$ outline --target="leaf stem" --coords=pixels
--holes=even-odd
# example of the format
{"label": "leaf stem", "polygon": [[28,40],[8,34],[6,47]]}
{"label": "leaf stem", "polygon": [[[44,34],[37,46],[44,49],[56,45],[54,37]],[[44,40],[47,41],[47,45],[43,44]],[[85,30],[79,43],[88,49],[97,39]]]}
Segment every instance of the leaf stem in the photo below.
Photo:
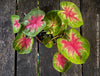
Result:
{"label": "leaf stem", "polygon": [[50,40],[53,40],[57,38],[58,37],[60,36],[55,36],[57,37],[54,37]]}
{"label": "leaf stem", "polygon": [[42,42],[36,35],[36,39],[40,42],[42,43]]}

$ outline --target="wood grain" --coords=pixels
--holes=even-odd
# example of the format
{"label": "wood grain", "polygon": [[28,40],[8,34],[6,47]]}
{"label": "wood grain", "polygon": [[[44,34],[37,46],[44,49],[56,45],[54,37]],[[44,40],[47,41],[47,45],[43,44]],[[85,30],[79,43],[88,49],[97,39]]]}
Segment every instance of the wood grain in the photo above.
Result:
{"label": "wood grain", "polygon": [[[82,66],[80,65],[72,64],[71,68],[65,73],[63,75],[63,72],[61,76],[82,76]],[[79,2],[80,4],[79,0],[59,0],[62,1],[67,1],[75,3],[75,4],[80,8]],[[77,29],[80,33],[80,28],[78,28]],[[70,29],[70,27],[67,28]]]}
{"label": "wood grain", "polygon": [[[60,76],[60,73],[58,72],[53,68],[52,61],[54,53],[57,51],[57,47],[55,46],[52,47],[54,48],[49,49],[44,46],[44,44],[39,43],[39,76]],[[59,0],[39,0],[39,8],[46,12],[46,13],[51,10],[55,10],[59,9]]]}
{"label": "wood grain", "polygon": [[[17,71],[16,75],[17,74],[16,76],[37,76],[37,56],[36,43],[37,43],[35,38],[32,51],[30,54],[26,54],[22,55],[17,54],[17,66],[16,64],[17,68],[16,71]],[[20,15],[21,19],[22,20],[25,14],[26,14],[31,11],[31,9],[37,8],[37,0],[27,0],[29,1],[25,0],[19,0],[18,11],[18,15]]]}
{"label": "wood grain", "polygon": [[[53,10],[61,9],[60,6],[60,1],[69,1],[73,2],[79,7],[81,5],[81,9],[83,18],[84,24],[82,27],[82,34],[85,38],[89,40],[90,46],[90,55],[88,59],[84,65],[83,63],[83,67],[80,65],[72,64],[71,68],[65,73],[60,73],[55,70],[52,65],[52,59],[54,54],[57,50],[57,46],[53,46],[53,48],[49,49],[45,47],[42,43],[39,43],[39,47],[37,44],[37,40],[35,39],[32,51],[30,54],[20,55],[17,52],[16,59],[17,59],[15,62],[15,52],[12,46],[12,43],[15,37],[15,36],[13,33],[10,18],[12,14],[15,14],[16,6],[16,0],[0,0],[0,76],[37,76],[37,49],[39,49],[39,76],[100,76],[100,52],[99,53],[99,54],[97,52],[97,31],[98,26],[97,25],[99,22],[99,34],[100,34],[100,4],[100,0],[43,0],[39,0],[39,8],[47,13],[48,11]],[[22,20],[25,15],[26,14],[32,9],[37,8],[37,0],[19,0],[18,9],[18,15],[20,15],[21,19]],[[99,58],[99,67],[97,67],[97,58]],[[80,31],[80,29],[76,29],[79,31]],[[100,35],[98,36],[100,40]],[[81,4],[78,2],[81,1]],[[99,45],[99,49],[100,49],[100,45]],[[16,66],[15,64],[16,62]]]}
{"label": "wood grain", "polygon": [[12,14],[15,14],[16,1],[14,0],[0,0],[0,76],[14,76],[14,70],[15,72],[14,67],[14,63],[15,59],[14,61],[15,53],[15,52],[12,46],[12,43],[14,39],[14,35],[12,29],[12,27],[10,19]]}
{"label": "wood grain", "polygon": [[[97,23],[97,8],[96,7],[97,5],[95,0],[87,0],[89,1],[85,0],[82,0],[81,4],[81,8],[84,22],[84,26],[82,28],[82,34],[85,38],[89,40],[90,46],[90,55],[88,59],[84,65],[83,63],[83,76],[100,76],[100,67],[97,67],[97,28],[98,30]],[[99,44],[99,48],[100,50],[100,46]],[[99,64],[100,66],[100,62],[99,60]],[[100,20],[100,15],[99,18]],[[99,27],[100,29],[100,24]],[[100,44],[100,39],[99,42]],[[100,57],[100,52],[99,55]],[[100,30],[98,31],[100,32]],[[100,33],[99,34],[100,37]]]}
{"label": "wood grain", "polygon": [[55,46],[54,46],[50,49],[49,49],[44,46],[45,45],[40,43],[39,46],[39,76],[60,76],[60,73],[58,72],[53,68],[52,61],[54,53],[57,51],[57,47]]}

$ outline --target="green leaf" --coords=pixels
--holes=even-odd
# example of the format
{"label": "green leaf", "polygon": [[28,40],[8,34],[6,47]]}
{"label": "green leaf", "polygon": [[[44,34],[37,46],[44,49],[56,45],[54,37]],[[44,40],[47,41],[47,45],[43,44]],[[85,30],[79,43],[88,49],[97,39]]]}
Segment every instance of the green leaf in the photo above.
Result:
{"label": "green leaf", "polygon": [[61,20],[57,14],[57,10],[53,10],[53,11],[48,12],[45,17],[44,19],[46,22],[47,23],[45,28],[44,29],[47,33],[48,34],[53,34],[53,36],[59,35],[58,34],[62,23]]}
{"label": "green leaf", "polygon": [[22,33],[19,33],[16,37],[13,43],[13,48],[18,51],[19,54],[26,54],[31,52],[34,40],[33,38],[27,37]]}
{"label": "green leaf", "polygon": [[60,4],[63,9],[63,10],[58,11],[58,14],[59,16],[65,24],[71,26],[73,28],[77,28],[81,26],[82,24],[83,26],[83,22],[80,10],[79,9],[74,3],[70,2],[62,1]]}
{"label": "green leaf", "polygon": [[18,15],[12,15],[11,17],[11,21],[13,28],[13,32],[15,33],[19,32],[19,31],[21,28],[21,24],[19,23],[19,19],[20,19]]}
{"label": "green leaf", "polygon": [[69,37],[65,39],[61,38],[57,39],[57,46],[63,56],[65,57],[70,61],[75,64],[83,64],[87,59],[90,53],[90,48],[89,43],[86,39],[81,36],[77,30],[73,29],[69,30],[66,32],[66,35]]}
{"label": "green leaf", "polygon": [[52,48],[53,44],[53,41],[49,41],[48,44],[44,45],[48,48]]}
{"label": "green leaf", "polygon": [[25,17],[22,23],[25,27],[25,29],[23,31],[24,34],[30,36],[30,37],[34,37],[35,36],[39,33],[45,28],[46,24],[46,22],[41,20],[44,18],[45,14],[44,12],[38,9],[34,9],[30,11]]}
{"label": "green leaf", "polygon": [[53,44],[53,41],[51,40],[51,36],[49,37],[47,37],[43,39],[43,41],[44,45],[48,48],[52,48]]}
{"label": "green leaf", "polygon": [[58,52],[56,52],[53,57],[53,66],[57,71],[61,72],[65,72],[70,68],[72,63],[69,61],[62,55]]}

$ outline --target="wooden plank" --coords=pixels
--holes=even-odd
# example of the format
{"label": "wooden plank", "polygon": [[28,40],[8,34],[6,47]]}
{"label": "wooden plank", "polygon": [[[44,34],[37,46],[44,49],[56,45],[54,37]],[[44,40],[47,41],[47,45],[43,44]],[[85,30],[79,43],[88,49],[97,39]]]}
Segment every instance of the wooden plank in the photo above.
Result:
{"label": "wooden plank", "polygon": [[[61,76],[82,76],[82,66],[80,65],[72,64],[71,68],[65,73],[63,75],[63,72]],[[62,1],[67,1],[75,3],[78,7],[80,7],[79,2],[80,4],[79,0],[59,0]],[[78,28],[77,29],[80,33],[80,28]],[[70,29],[70,27],[67,28]]]}
{"label": "wooden plank", "polygon": [[14,37],[16,35],[13,34],[12,27],[10,19],[12,14],[15,14],[16,1],[14,0],[0,0],[0,76],[14,76],[14,62],[15,52],[12,46],[12,41],[13,43]]}
{"label": "wooden plank", "polygon": [[44,46],[45,45],[40,43],[39,46],[39,76],[60,76],[60,73],[58,72],[53,68],[52,61],[54,53],[57,51],[57,47],[55,46],[54,46],[50,49],[49,49]]}
{"label": "wooden plank", "polygon": [[[15,76],[37,76],[37,56],[36,43],[37,43],[36,40],[35,38],[32,51],[30,54],[26,54],[22,55],[17,54],[17,75]],[[26,14],[32,10],[30,9],[33,9],[37,7],[37,0],[27,0],[29,1],[25,0],[19,0],[18,9],[18,14],[20,15],[21,19],[21,21],[24,16],[24,14]]]}
{"label": "wooden plank", "polygon": [[37,0],[39,1],[39,5],[40,9],[46,12],[46,13],[51,10],[55,10],[59,9],[60,5],[59,2],[59,0],[47,0],[49,1],[45,0]]}
{"label": "wooden plank", "polygon": [[[87,0],[89,1],[85,0],[82,0],[81,4],[82,4],[81,8],[84,22],[84,26],[82,28],[82,35],[89,40],[90,46],[91,47],[90,50],[90,55],[88,59],[84,65],[83,63],[83,76],[100,76],[100,67],[98,65],[100,65],[100,59],[98,61],[98,57],[99,59],[100,57],[100,53],[98,49],[100,49],[100,43],[98,46],[97,36],[98,38],[97,33],[98,31],[99,33],[99,44],[100,42],[100,23],[98,26],[97,21],[99,22],[98,19],[100,19],[100,15],[99,13],[97,17],[97,11],[96,10],[98,9],[95,7],[99,5],[96,4],[96,0]],[[96,30],[99,29],[99,31]],[[99,46],[99,48],[96,47]],[[99,64],[98,63],[99,61]]]}
{"label": "wooden plank", "polygon": [[[60,73],[58,72],[53,68],[52,61],[54,53],[57,51],[57,47],[55,46],[52,47],[54,48],[49,49],[45,47],[42,43],[39,43],[39,76],[60,76]],[[55,10],[59,9],[59,0],[39,0],[39,8],[45,11],[46,12],[47,12],[51,10]]]}
{"label": "wooden plank", "polygon": [[97,46],[96,44],[97,54],[97,65],[96,63],[97,67],[97,71],[96,69],[97,75],[98,76],[100,76],[100,0],[97,0],[96,2],[97,8],[96,6],[97,10],[96,17],[97,17],[96,22],[97,20],[96,29],[96,33],[97,31],[96,36],[97,34],[96,38],[96,42]]}
{"label": "wooden plank", "polygon": [[[100,76],[100,0],[97,0],[97,4],[96,2],[97,6],[97,29],[99,37],[98,35],[97,39],[97,76]],[[98,28],[99,28],[99,29],[98,30]]]}

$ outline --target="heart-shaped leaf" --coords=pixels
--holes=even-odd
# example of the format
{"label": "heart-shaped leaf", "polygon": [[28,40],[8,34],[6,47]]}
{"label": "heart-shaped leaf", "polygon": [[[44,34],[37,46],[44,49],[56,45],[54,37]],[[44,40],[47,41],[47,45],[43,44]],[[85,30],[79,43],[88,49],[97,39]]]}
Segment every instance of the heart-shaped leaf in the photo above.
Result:
{"label": "heart-shaped leaf", "polygon": [[21,28],[21,24],[19,23],[19,19],[20,19],[18,15],[12,15],[11,18],[11,20],[13,28],[13,32],[15,33],[19,32],[20,28]]}
{"label": "heart-shaped leaf", "polygon": [[53,36],[56,36],[58,34],[62,23],[61,20],[57,14],[57,10],[53,10],[53,11],[48,12],[45,17],[44,20],[45,20],[47,24],[44,30],[48,33],[46,34],[53,34]]}
{"label": "heart-shaped leaf", "polygon": [[30,11],[25,17],[22,23],[25,27],[25,29],[23,31],[24,34],[29,36],[32,37],[36,36],[36,35],[44,29],[46,25],[45,21],[42,21],[45,15],[46,14],[42,11],[38,9],[34,9]]}
{"label": "heart-shaped leaf", "polygon": [[65,72],[70,68],[72,63],[69,61],[62,55],[58,52],[56,52],[53,57],[53,66],[57,71],[61,72]]}
{"label": "heart-shaped leaf", "polygon": [[65,24],[71,26],[73,28],[77,28],[81,26],[82,24],[83,26],[83,22],[82,17],[80,11],[76,5],[74,3],[70,2],[62,1],[60,4],[63,9],[63,10],[58,11],[58,14],[59,16]]}
{"label": "heart-shaped leaf", "polygon": [[13,48],[18,51],[19,54],[26,54],[31,52],[33,43],[34,42],[33,38],[28,37],[24,37],[26,36],[22,33],[19,33],[15,39],[13,43]]}
{"label": "heart-shaped leaf", "polygon": [[77,64],[81,64],[85,62],[87,59],[90,53],[90,51],[89,42],[79,34],[77,30],[73,29],[70,30],[66,32],[68,38],[67,39],[63,39],[61,38],[57,39],[57,44],[58,48],[63,56],[67,58],[67,59],[73,63]]}

